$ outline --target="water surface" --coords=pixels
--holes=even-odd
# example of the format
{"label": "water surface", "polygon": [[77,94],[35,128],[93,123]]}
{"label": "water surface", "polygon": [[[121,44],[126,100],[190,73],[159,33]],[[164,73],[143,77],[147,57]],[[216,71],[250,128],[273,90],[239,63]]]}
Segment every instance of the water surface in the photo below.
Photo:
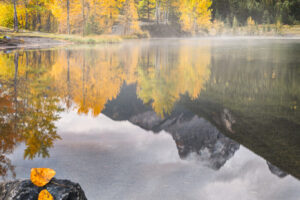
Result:
{"label": "water surface", "polygon": [[300,198],[300,62],[300,40],[276,39],[193,39],[181,40],[175,39],[126,42],[120,45],[78,46],[47,50],[2,52],[0,56],[0,136],[1,142],[0,173],[6,180],[29,178],[31,167],[50,167],[57,171],[56,177],[70,179],[81,184],[89,199],[273,199],[287,199],[296,200]]}

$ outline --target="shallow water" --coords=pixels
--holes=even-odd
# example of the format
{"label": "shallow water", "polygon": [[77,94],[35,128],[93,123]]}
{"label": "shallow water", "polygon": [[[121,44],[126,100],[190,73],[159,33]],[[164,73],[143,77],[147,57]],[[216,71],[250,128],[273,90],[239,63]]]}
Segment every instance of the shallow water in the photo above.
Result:
{"label": "shallow water", "polygon": [[300,62],[300,40],[244,38],[228,39],[175,39],[126,42],[118,45],[86,46],[75,46],[48,50],[1,52],[0,57],[0,117],[1,147],[0,172],[3,178],[9,180],[15,178],[29,178],[31,167],[50,167],[57,171],[56,177],[68,179],[80,183],[89,199],[271,199],[287,199],[296,200],[300,198]]}

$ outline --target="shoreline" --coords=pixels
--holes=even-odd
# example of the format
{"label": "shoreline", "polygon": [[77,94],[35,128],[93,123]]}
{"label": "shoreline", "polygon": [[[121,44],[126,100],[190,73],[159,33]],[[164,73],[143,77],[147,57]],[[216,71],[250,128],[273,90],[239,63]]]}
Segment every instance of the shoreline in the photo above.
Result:
{"label": "shoreline", "polygon": [[124,40],[121,36],[113,35],[100,35],[88,36],[84,37],[77,35],[72,35],[54,34],[38,32],[21,32],[15,33],[12,31],[1,31],[0,27],[0,50],[18,49],[22,48],[27,49],[38,49],[49,48],[66,45],[79,44],[107,44],[120,43]]}
{"label": "shoreline", "polygon": [[169,25],[159,25],[157,30],[144,28],[147,33],[147,37],[139,37],[135,34],[127,36],[107,34],[97,35],[88,35],[86,36],[69,34],[60,34],[30,31],[23,29],[16,33],[11,28],[0,27],[0,50],[27,49],[41,49],[57,47],[67,45],[80,45],[84,44],[88,45],[103,44],[116,44],[131,40],[138,40],[147,38],[150,39],[157,39],[166,40],[170,38],[183,39],[201,39],[205,38],[210,39],[280,39],[293,39],[297,40],[300,39],[300,25],[280,25],[280,26],[273,24],[257,24],[259,25],[241,26],[234,28],[222,27],[216,26],[205,32],[200,32],[196,35],[190,35],[182,32],[174,35],[174,29]]}
{"label": "shoreline", "polygon": [[0,50],[5,50],[24,49],[28,50],[31,49],[43,49],[57,47],[72,44],[65,41],[56,40],[51,38],[42,37],[32,36],[18,36],[7,40],[6,41],[7,44],[0,44]]}
{"label": "shoreline", "polygon": [[[122,40],[118,42],[107,42],[103,41],[98,43],[93,43],[77,42],[61,39],[56,39],[51,37],[43,36],[44,37],[38,36],[23,36],[9,36],[9,39],[6,40],[7,44],[1,44],[1,38],[0,41],[0,51],[10,50],[23,49],[29,50],[32,49],[45,49],[64,46],[69,45],[74,45],[78,44],[79,45],[86,44],[91,45],[104,44],[108,44],[121,43],[130,39]],[[218,36],[212,36],[190,37],[160,37],[148,38],[150,39],[157,40],[180,39],[192,39],[190,40],[199,39],[205,39],[228,40],[251,39],[259,40],[259,39],[263,40],[264,39],[268,40],[269,39],[296,40],[300,40],[300,35],[285,36],[283,35],[270,35],[266,36],[252,35],[247,36],[243,35],[239,36],[227,35],[222,35]],[[88,36],[86,39],[89,40]],[[141,40],[140,38],[136,40]]]}

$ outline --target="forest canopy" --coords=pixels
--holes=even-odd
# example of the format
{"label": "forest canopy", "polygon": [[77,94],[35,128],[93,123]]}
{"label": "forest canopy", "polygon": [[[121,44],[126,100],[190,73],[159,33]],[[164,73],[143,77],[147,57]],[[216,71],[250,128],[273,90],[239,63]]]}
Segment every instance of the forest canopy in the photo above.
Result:
{"label": "forest canopy", "polygon": [[220,26],[234,27],[255,24],[298,24],[300,20],[300,0],[0,0],[0,26],[12,28],[16,31],[19,29],[56,33],[77,34],[87,35],[90,34],[99,34],[116,33],[122,35],[127,35],[135,33],[141,33],[141,25],[149,24],[156,25],[162,24],[177,27],[183,32],[196,33],[202,30],[206,30],[214,26]]}

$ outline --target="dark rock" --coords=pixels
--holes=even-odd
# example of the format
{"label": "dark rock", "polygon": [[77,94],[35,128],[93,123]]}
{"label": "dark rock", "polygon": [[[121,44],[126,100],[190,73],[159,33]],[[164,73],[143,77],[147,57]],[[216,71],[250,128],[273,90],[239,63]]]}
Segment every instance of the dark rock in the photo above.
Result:
{"label": "dark rock", "polygon": [[271,172],[272,173],[280,178],[283,178],[287,176],[288,174],[276,166],[275,166],[269,162],[267,160],[267,164]]}
{"label": "dark rock", "polygon": [[56,200],[85,200],[87,199],[84,192],[79,184],[72,182],[68,180],[60,180],[53,178],[46,186],[42,187],[38,187],[33,184],[30,180],[26,180],[20,181],[20,180],[9,182],[4,183],[0,183],[0,200],[37,200],[39,192],[44,189],[47,189],[54,198]]}

